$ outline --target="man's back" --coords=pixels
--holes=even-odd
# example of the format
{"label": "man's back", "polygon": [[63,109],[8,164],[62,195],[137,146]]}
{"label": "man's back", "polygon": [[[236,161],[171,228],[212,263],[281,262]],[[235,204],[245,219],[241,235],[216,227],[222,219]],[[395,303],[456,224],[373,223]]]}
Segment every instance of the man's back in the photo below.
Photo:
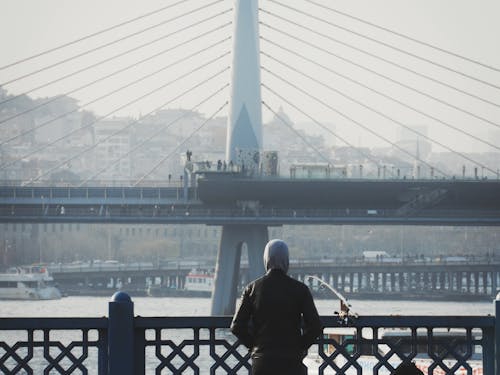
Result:
{"label": "man's back", "polygon": [[[251,348],[253,356],[296,357],[305,352],[320,332],[321,326],[311,295],[307,287],[300,282],[289,277],[283,272],[279,270],[270,270],[267,274],[250,284],[244,291],[241,306],[233,321],[232,330],[237,335],[248,329],[247,323],[250,318],[253,327]],[[304,332],[302,332],[302,316],[304,320],[303,324]]]}
{"label": "man's back", "polygon": [[300,375],[304,374],[303,358],[306,354],[308,348],[321,333],[321,323],[309,289],[303,284],[287,276],[289,265],[289,257],[288,248],[285,242],[275,238],[266,244],[263,257],[266,274],[248,285],[243,293],[240,305],[232,321],[231,330],[245,346],[251,350],[252,356],[252,375]]}

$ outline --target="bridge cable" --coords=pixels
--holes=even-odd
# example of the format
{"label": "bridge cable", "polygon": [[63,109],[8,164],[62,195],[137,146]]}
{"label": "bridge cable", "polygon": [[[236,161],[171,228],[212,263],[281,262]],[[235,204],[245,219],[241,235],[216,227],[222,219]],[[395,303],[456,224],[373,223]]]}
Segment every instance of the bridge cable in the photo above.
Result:
{"label": "bridge cable", "polygon": [[133,184],[134,187],[141,183],[141,182],[159,168],[159,166],[174,154],[178,149],[195,135],[199,131],[210,121],[230,103],[227,101],[220,107],[208,118],[196,129],[174,148],[170,153],[166,155],[158,162],[154,166],[154,167],[145,174],[138,180]]}
{"label": "bridge cable", "polygon": [[[283,17],[268,11],[262,11],[277,18],[307,30],[341,45],[388,64],[411,73],[417,76],[453,90],[462,94],[491,105],[500,108],[500,104],[489,100],[477,95],[464,90],[445,82],[400,64],[372,53],[348,43],[342,41],[329,35],[314,31],[314,30]],[[266,24],[266,26],[278,31],[278,30]],[[343,59],[344,60],[356,65],[349,60]]]}
{"label": "bridge cable", "polygon": [[[0,125],[22,115],[28,113],[65,96],[72,94],[82,89],[130,69],[159,56],[176,48],[180,47],[193,41],[230,25],[233,22],[228,22],[224,24],[178,44],[174,46],[136,62],[93,81],[63,94],[61,94],[40,104],[0,121]],[[20,94],[12,96],[0,102],[1,105],[38,90],[78,74],[96,67],[104,63],[108,62],[132,52],[140,49],[195,26],[210,20],[230,11],[228,10],[202,20],[184,27],[180,29],[143,44],[110,57],[58,78],[28,90]]]}
{"label": "bridge cable", "polygon": [[[72,131],[69,133],[56,139],[48,144],[41,147],[23,156],[6,163],[0,165],[0,169],[1,168],[14,164],[16,162],[33,155],[40,151],[41,151],[78,132],[89,127],[110,116],[120,110],[138,101],[143,99],[148,96],[190,75],[196,71],[201,69],[212,63],[217,61],[229,54],[228,52],[199,66],[185,74],[181,75],[170,81],[130,101],[125,104],[118,107],[88,124]],[[218,75],[230,68],[227,67],[221,71],[216,75]]]}
{"label": "bridge cable", "polygon": [[[322,68],[344,79],[354,83],[385,98],[401,105],[415,112],[457,131],[493,148],[500,150],[500,147],[455,126],[414,107],[403,102],[393,97],[371,87],[361,82],[334,70],[316,61],[306,57],[302,54],[285,47],[282,44],[276,43],[262,36],[260,39],[292,54],[306,61]],[[338,92],[341,95],[347,97],[344,93]],[[411,132],[415,132],[415,130],[410,128]],[[282,63],[279,59],[278,62]],[[269,56],[273,59],[275,58]]]}
{"label": "bridge cable", "polygon": [[29,73],[23,75],[2,83],[0,83],[0,86],[4,86],[39,73],[62,64],[80,57],[84,56],[88,54],[110,46],[132,37],[138,35],[155,28],[159,27],[183,17],[187,16],[221,2],[225,0],[216,0],[208,4],[189,11],[177,16],[148,27],[115,40],[98,46],[54,63]]}
{"label": "bridge cable", "polygon": [[[175,61],[155,71],[132,81],[97,98],[85,103],[78,107],[39,124],[30,129],[27,130],[0,142],[0,146],[33,132],[47,125],[72,113],[77,112],[82,108],[88,107],[87,106],[112,95],[116,93],[155,75],[169,68],[193,57],[227,40],[223,40],[202,49]],[[195,71],[200,69],[214,61],[210,60],[209,62],[187,73],[188,75]],[[226,51],[226,53],[216,58],[217,60],[231,53]],[[186,74],[182,75],[186,77]]]}
{"label": "bridge cable", "polygon": [[[269,0],[270,2],[278,4],[284,7],[292,10],[302,15],[304,15],[337,28],[348,32],[365,39],[396,51],[407,55],[430,64],[464,77],[483,84],[500,90],[500,86],[470,75],[457,70],[424,57],[419,56],[415,54],[400,48],[394,46],[390,44],[376,39],[342,26],[336,24],[332,22],[328,21],[316,16],[312,15],[288,5],[281,3],[275,0]],[[271,14],[276,15],[268,11],[263,10],[263,12]]]}
{"label": "bridge cable", "polygon": [[155,10],[137,17],[127,20],[123,22],[98,31],[87,35],[66,43],[57,46],[30,56],[21,59],[3,66],[0,66],[0,71],[5,69],[39,57],[80,42],[121,27],[139,20],[161,12],[165,10],[173,7],[190,0],[182,0],[177,2]]}
{"label": "bridge cable", "polygon": [[482,62],[451,51],[443,48],[415,38],[394,30],[378,25],[374,23],[352,15],[338,10],[312,0],[306,0],[306,1],[315,5],[322,8],[341,15],[345,17],[350,18],[373,27],[406,39],[416,43],[433,49],[438,51],[458,58],[468,62],[476,64],[488,69],[498,72],[500,72],[500,68]]}
{"label": "bridge cable", "polygon": [[[425,161],[421,159],[418,155],[414,155],[395,143],[391,141],[387,138],[374,131],[367,126],[356,120],[344,113],[338,110],[327,103],[311,94],[277,74],[262,66],[262,69],[272,75],[296,89],[324,106],[344,118],[352,122],[358,126],[364,129],[371,134],[383,140],[404,153],[408,155],[413,159],[417,160],[431,168],[439,172],[445,176],[449,176],[446,173],[431,165]],[[265,86],[268,90],[272,91],[269,87]]]}
{"label": "bridge cable", "polygon": [[[336,132],[333,131],[329,128],[316,119],[311,116],[307,113],[294,104],[289,101],[279,94],[264,84],[261,84],[261,86],[268,90],[274,95],[308,118],[324,130],[331,134],[336,138],[340,140],[347,145],[357,152],[362,156],[371,161],[379,167],[381,166],[379,161],[369,154],[364,152],[361,148],[357,147],[341,136]],[[266,103],[265,105],[267,108],[268,106]]]}
{"label": "bridge cable", "polygon": [[[45,176],[69,162],[93,149],[105,140],[109,139],[111,137],[107,137],[107,138],[95,143],[90,146],[85,150],[67,159],[62,162],[39,175],[35,178],[28,181],[28,184],[31,184],[36,181],[40,180],[40,178]],[[157,110],[162,108],[181,97],[199,87],[230,69],[231,68],[227,67],[226,68],[211,76],[200,83],[196,84],[162,105],[149,113],[148,115],[152,113]],[[113,133],[112,136],[117,134],[130,127],[139,121],[139,119],[130,123],[118,131]],[[96,123],[103,119],[102,117],[93,122]]]}
{"label": "bridge cable", "polygon": [[405,84],[384,74],[378,72],[372,69],[366,67],[351,60],[347,58],[342,57],[323,48],[310,42],[278,29],[265,23],[260,22],[262,25],[287,36],[319,50],[351,64],[371,73],[387,80],[407,89],[445,105],[456,110],[464,113],[470,116],[492,125],[500,128],[500,124],[494,122],[464,109],[447,102],[432,95]]}
{"label": "bridge cable", "polygon": [[283,124],[287,126],[287,128],[294,132],[307,146],[313,150],[325,161],[329,164],[334,164],[330,159],[324,155],[323,154],[319,149],[312,144],[296,129],[283,118],[283,117],[273,110],[271,108],[266,102],[262,101],[261,103],[280,120]]}
{"label": "bridge cable", "polygon": [[[405,124],[362,102],[334,88],[322,81],[318,80],[307,74],[302,72],[286,63],[279,60],[264,52],[261,52],[261,54],[297,73],[324,87],[365,108],[394,123],[432,142],[465,159],[491,171],[494,172],[494,171],[474,160],[462,153],[455,150],[448,146]],[[460,129],[454,127],[454,129],[470,137],[490,146],[500,150],[500,147],[497,146]]]}
{"label": "bridge cable", "polygon": [[[115,165],[123,159],[131,154],[141,148],[159,134],[170,128],[174,124],[192,113],[199,107],[214,97],[225,89],[230,85],[228,83],[221,88],[216,91],[206,98],[173,120],[155,130],[151,135],[140,142],[124,154],[119,156],[118,158],[102,168],[94,174],[83,181],[79,186],[83,185],[91,180],[93,180],[98,176],[111,167]],[[140,120],[135,121],[134,123],[141,121],[146,117],[151,115],[166,106],[169,103],[166,103],[160,107],[156,108],[152,111],[143,116]],[[104,141],[110,138],[116,134],[112,134],[101,141]]]}

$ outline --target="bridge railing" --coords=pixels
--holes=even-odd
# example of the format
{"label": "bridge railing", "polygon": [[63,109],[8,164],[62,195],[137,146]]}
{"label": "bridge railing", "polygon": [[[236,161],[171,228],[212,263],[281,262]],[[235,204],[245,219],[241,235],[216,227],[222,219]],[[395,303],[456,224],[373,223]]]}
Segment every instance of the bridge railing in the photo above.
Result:
{"label": "bridge railing", "polygon": [[[249,374],[251,363],[249,352],[228,331],[231,317],[134,317],[133,303],[125,293],[118,292],[109,304],[109,318],[0,318],[0,371],[5,374],[35,373],[136,375],[157,373],[180,374]],[[437,374],[500,375],[500,295],[495,302],[495,316],[365,316],[341,320],[335,316],[322,316],[324,329],[322,338],[312,346],[304,362],[309,374],[367,373],[374,374],[389,374],[402,361],[412,361],[426,373]]]}

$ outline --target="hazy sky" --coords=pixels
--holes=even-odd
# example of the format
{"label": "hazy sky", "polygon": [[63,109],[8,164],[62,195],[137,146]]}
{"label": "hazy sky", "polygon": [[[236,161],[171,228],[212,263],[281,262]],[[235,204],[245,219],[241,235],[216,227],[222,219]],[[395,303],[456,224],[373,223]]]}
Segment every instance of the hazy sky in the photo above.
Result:
{"label": "hazy sky", "polygon": [[[381,97],[334,73],[341,74],[417,108],[427,114],[487,140],[499,130],[500,108],[417,76],[346,46],[346,44],[421,73],[477,96],[500,105],[500,90],[435,66],[353,34],[350,30],[395,46],[500,87],[500,72],[467,62],[332,12],[304,0],[261,0],[261,42],[262,82],[324,125],[332,126],[352,143],[364,145],[383,145],[384,141],[331,109],[335,108],[380,135],[394,139],[402,128],[386,117],[408,125],[426,126],[430,136],[457,149],[468,151],[489,149],[483,143],[474,141],[429,118]],[[104,64],[30,93],[34,97],[50,96],[68,92],[164,50],[173,50],[99,83],[70,94],[84,104],[156,70],[163,71],[106,99],[90,104],[87,108],[103,115],[170,81],[179,80],[115,114],[136,116],[153,110],[192,86],[221,71],[230,64],[230,26],[223,26],[232,20],[232,0],[187,0],[169,9],[120,28],[32,60],[0,70],[0,82],[4,83],[54,63],[107,43],[112,45],[4,86],[11,94],[23,93],[46,83],[210,17],[214,18]],[[500,0],[421,0],[351,1],[313,0],[315,2],[500,69]],[[83,1],[54,0],[1,0],[0,25],[0,67],[180,1],[87,0]],[[192,108],[229,82],[229,72],[225,71],[194,91],[168,104],[170,108]],[[456,110],[335,57],[334,53],[340,56],[488,120],[493,124]],[[312,122],[263,87],[262,97],[275,112],[281,105],[294,121]],[[229,90],[225,89],[198,109],[209,116],[228,99]],[[118,39],[200,7],[204,9],[117,43]],[[333,88],[387,115],[382,117],[340,95]],[[287,85],[276,74],[290,81],[325,103],[328,107]],[[200,69],[182,81],[178,77],[219,56],[224,56],[205,68]],[[220,28],[177,49],[172,47],[213,28]],[[281,45],[312,60],[306,61],[276,46]],[[194,57],[171,67],[166,66],[194,52]],[[325,53],[295,38],[301,38],[330,52]],[[306,74],[311,78],[289,69],[279,60]],[[263,108],[264,121],[273,115]],[[321,133],[320,127],[311,126],[311,131]],[[283,7],[280,3],[296,8],[299,12]],[[295,39],[288,37],[280,31],[290,33]],[[206,51],[201,50],[212,44],[217,44]]]}

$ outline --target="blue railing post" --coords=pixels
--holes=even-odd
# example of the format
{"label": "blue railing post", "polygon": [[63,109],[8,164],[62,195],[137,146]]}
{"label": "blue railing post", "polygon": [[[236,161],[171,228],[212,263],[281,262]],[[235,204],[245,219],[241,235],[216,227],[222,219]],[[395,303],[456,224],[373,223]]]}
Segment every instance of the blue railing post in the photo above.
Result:
{"label": "blue railing post", "polygon": [[134,375],[134,305],[129,295],[123,292],[116,292],[109,303],[108,341],[108,351],[109,375]]}
{"label": "blue railing post", "polygon": [[496,375],[500,375],[500,292],[499,292],[496,297],[495,302],[494,300],[495,306],[495,328],[494,326],[495,332],[495,373]]}

